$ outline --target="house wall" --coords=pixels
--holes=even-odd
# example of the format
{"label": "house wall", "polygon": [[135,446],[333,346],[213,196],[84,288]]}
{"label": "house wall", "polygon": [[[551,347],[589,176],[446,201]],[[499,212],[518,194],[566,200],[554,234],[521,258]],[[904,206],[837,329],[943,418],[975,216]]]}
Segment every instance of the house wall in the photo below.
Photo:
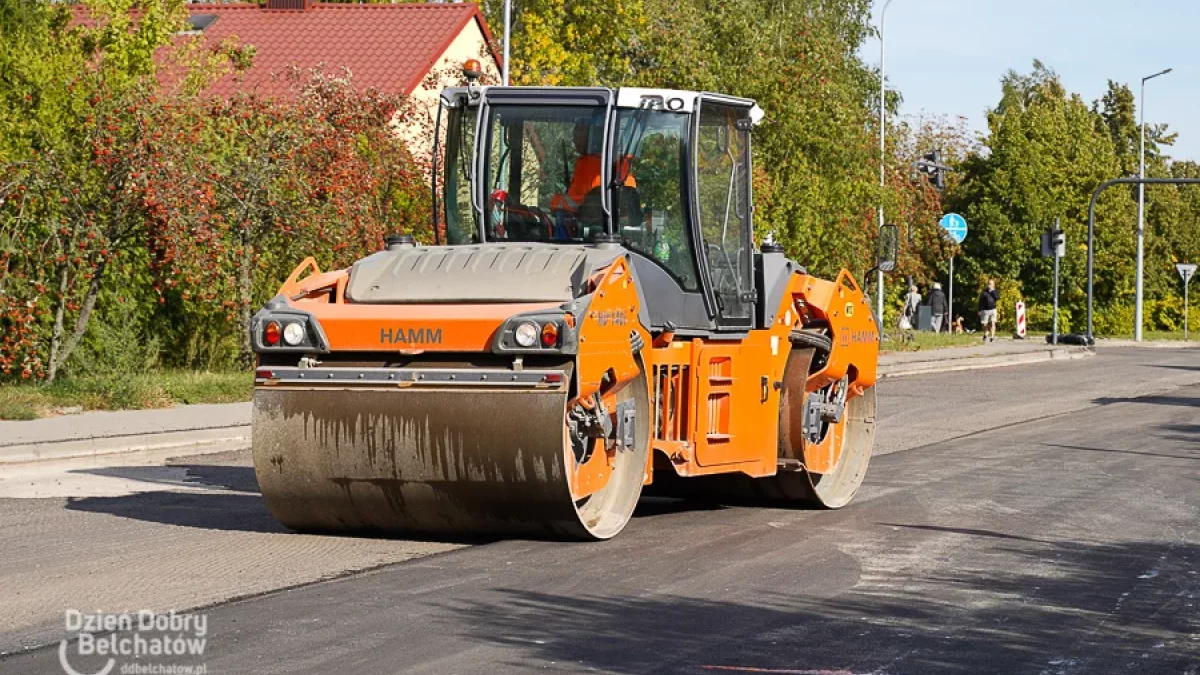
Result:
{"label": "house wall", "polygon": [[501,74],[498,63],[486,45],[485,37],[477,21],[473,20],[467,23],[439,58],[429,73],[435,75],[436,84],[427,87],[428,78],[410,94],[410,103],[413,107],[413,113],[407,121],[397,123],[397,131],[414,154],[423,159],[428,158],[432,152],[433,137],[432,130],[436,117],[439,95],[442,88],[449,86],[460,86],[466,83],[462,76],[462,66],[467,59],[475,59],[479,61],[484,74],[485,81],[499,83]]}

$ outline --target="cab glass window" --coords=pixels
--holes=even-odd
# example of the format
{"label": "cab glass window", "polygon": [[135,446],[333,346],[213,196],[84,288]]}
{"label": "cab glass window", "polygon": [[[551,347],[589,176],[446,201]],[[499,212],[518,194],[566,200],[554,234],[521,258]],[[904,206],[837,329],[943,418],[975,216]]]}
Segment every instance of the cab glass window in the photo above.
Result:
{"label": "cab glass window", "polygon": [[601,175],[605,108],[585,106],[504,106],[490,107],[486,156],[485,227],[488,241],[524,241],[578,243],[590,241],[606,228],[601,198]]}
{"label": "cab glass window", "polygon": [[459,107],[450,109],[448,117],[444,155],[445,167],[443,197],[443,216],[446,227],[446,242],[452,245],[478,242],[478,228],[471,198],[471,175],[477,112],[476,108]]}
{"label": "cab glass window", "polygon": [[690,118],[689,114],[643,109],[621,109],[618,115],[618,128],[612,153],[613,212],[623,244],[652,260],[665,269],[685,290],[694,291],[699,289],[697,268],[687,225],[689,217],[685,195],[687,187],[687,154]]}

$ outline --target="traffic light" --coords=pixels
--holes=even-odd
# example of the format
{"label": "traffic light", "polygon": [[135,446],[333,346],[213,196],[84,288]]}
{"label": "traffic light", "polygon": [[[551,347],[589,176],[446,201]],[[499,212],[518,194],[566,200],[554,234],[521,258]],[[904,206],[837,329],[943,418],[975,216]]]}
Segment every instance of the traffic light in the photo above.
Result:
{"label": "traffic light", "polygon": [[944,172],[940,160],[940,154],[936,149],[923,157],[928,162],[929,170],[934,185],[939,191],[944,189],[945,185],[944,180]]}
{"label": "traffic light", "polygon": [[1065,253],[1065,234],[1063,230],[1051,227],[1042,236],[1042,257],[1064,257]]}
{"label": "traffic light", "polygon": [[945,172],[952,170],[947,166],[942,164],[939,150],[934,150],[925,154],[914,165],[920,172],[924,173],[936,189],[943,192],[945,188]]}

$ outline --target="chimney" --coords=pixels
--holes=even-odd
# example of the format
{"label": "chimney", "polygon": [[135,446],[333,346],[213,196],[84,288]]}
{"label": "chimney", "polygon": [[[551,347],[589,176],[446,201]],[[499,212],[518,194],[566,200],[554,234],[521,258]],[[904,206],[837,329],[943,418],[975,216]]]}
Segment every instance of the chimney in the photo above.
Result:
{"label": "chimney", "polygon": [[266,10],[292,11],[305,11],[316,5],[315,0],[266,0],[265,7]]}

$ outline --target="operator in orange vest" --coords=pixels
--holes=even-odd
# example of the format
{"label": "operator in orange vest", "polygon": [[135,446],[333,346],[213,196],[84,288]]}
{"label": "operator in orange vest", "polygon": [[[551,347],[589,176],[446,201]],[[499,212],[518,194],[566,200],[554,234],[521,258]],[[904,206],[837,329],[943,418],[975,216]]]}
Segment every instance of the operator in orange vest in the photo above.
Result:
{"label": "operator in orange vest", "polygon": [[[564,210],[576,215],[588,193],[602,185],[602,167],[600,154],[588,152],[591,126],[586,120],[577,121],[574,131],[574,142],[578,154],[570,184],[565,195],[560,193],[553,196],[550,205],[551,210]],[[624,177],[623,185],[630,188],[636,188],[636,182],[630,170],[630,158],[626,157],[618,170]]]}

